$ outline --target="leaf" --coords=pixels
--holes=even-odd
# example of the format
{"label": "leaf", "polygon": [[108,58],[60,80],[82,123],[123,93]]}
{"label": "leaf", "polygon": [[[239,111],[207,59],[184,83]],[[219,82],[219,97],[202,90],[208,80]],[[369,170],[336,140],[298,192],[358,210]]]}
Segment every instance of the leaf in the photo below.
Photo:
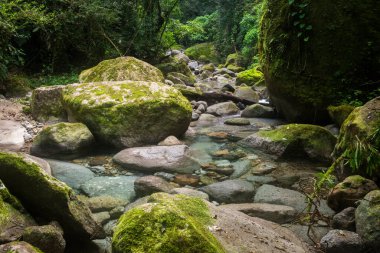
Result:
{"label": "leaf", "polygon": [[297,37],[301,37],[302,36],[302,32],[299,32],[297,35]]}
{"label": "leaf", "polygon": [[303,29],[306,25],[302,23],[300,25],[301,30],[302,29]]}
{"label": "leaf", "polygon": [[288,0],[288,4],[291,5],[296,1],[294,0]]}
{"label": "leaf", "polygon": [[308,42],[309,41],[309,37],[305,37],[307,38],[304,38],[304,42]]}
{"label": "leaf", "polygon": [[306,30],[312,30],[312,25],[308,25],[306,28]]}
{"label": "leaf", "polygon": [[304,18],[306,14],[302,13],[304,14],[299,15],[299,18],[302,19]]}
{"label": "leaf", "polygon": [[298,21],[296,21],[292,24],[295,26],[296,26],[301,23]]}

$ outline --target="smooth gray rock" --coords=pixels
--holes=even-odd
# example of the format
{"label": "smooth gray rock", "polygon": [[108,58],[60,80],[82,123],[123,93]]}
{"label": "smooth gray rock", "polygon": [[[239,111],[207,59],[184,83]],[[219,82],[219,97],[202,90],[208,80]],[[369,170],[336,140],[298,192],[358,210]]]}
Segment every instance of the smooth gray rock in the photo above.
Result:
{"label": "smooth gray rock", "polygon": [[207,109],[207,113],[217,116],[221,116],[237,114],[239,112],[239,108],[237,107],[235,103],[231,102],[222,102],[224,103],[219,103],[208,107]]}
{"label": "smooth gray rock", "polygon": [[175,146],[158,146],[146,147],[132,148],[126,149],[120,152],[113,157],[114,162],[128,169],[149,172],[156,172],[163,171],[167,172],[186,173],[192,173],[196,170],[200,168],[200,164],[189,156],[189,151],[187,145],[177,145]]}
{"label": "smooth gray rock", "polygon": [[[260,187],[257,190],[254,200],[255,203],[266,203],[290,206],[296,209],[300,213],[304,211],[307,205],[306,202],[306,197],[301,193],[296,191],[278,187],[266,184],[265,184]],[[327,206],[326,201],[322,200],[320,210],[323,214],[331,216],[335,213]]]}
{"label": "smooth gray rock", "polygon": [[240,177],[247,173],[251,168],[252,166],[251,160],[245,159],[241,159],[237,161],[232,163],[232,164],[234,171],[230,177],[231,179],[235,179]]}
{"label": "smooth gray rock", "polygon": [[26,130],[19,122],[6,120],[0,120],[0,150],[17,151],[18,151],[23,147],[24,143],[24,137],[23,137],[26,132]]}
{"label": "smooth gray rock", "polygon": [[238,87],[235,92],[235,96],[241,99],[248,101],[252,103],[258,103],[260,98],[259,93],[255,91],[250,87],[246,86],[241,86],[243,87]]}
{"label": "smooth gray rock", "polygon": [[150,195],[156,192],[164,192],[169,193],[172,189],[176,188],[174,186],[165,180],[160,177],[154,176],[145,176],[136,180],[134,184],[134,189],[138,197],[143,197],[147,195]]}
{"label": "smooth gray rock", "polygon": [[72,188],[77,191],[78,191],[81,185],[95,177],[95,174],[89,169],[83,166],[67,162],[60,161],[56,160],[47,160],[50,166],[52,171],[52,175],[59,180],[65,183]]}
{"label": "smooth gray rock", "polygon": [[334,216],[331,223],[332,227],[336,229],[339,229],[351,231],[355,231],[355,208],[353,207],[349,207],[334,215]]}
{"label": "smooth gray rock", "polygon": [[254,105],[247,106],[242,112],[241,117],[246,118],[274,118],[276,115],[274,109],[270,107],[258,104],[254,104]]}
{"label": "smooth gray rock", "polygon": [[276,182],[276,179],[274,177],[268,176],[250,176],[246,178],[247,181],[257,184],[270,184]]}
{"label": "smooth gray rock", "polygon": [[212,126],[216,124],[218,120],[219,119],[215,116],[207,113],[201,114],[197,122],[197,126],[204,126],[204,127],[208,126]]}
{"label": "smooth gray rock", "polygon": [[201,198],[205,200],[209,200],[209,198],[208,194],[205,193],[197,190],[185,187],[181,187],[183,188],[175,188],[169,193],[173,194],[177,194],[188,195],[186,196]]}
{"label": "smooth gray rock", "polygon": [[214,200],[220,203],[242,203],[251,202],[254,195],[255,190],[254,186],[249,182],[244,180],[236,179],[234,180],[228,180],[221,182],[216,183],[200,188],[200,190],[208,194],[212,200]]}
{"label": "smooth gray rock", "polygon": [[106,195],[110,196],[124,200],[130,201],[135,198],[134,183],[137,177],[133,176],[120,176],[116,177],[96,177],[84,183],[80,188],[85,194],[91,197]]}
{"label": "smooth gray rock", "polygon": [[309,233],[310,236],[313,240],[310,239],[307,233],[308,233],[309,227],[305,225],[293,224],[284,224],[283,226],[287,228],[291,231],[296,234],[299,239],[303,240],[303,241],[313,245],[315,241],[316,242],[320,242],[323,236],[324,236],[330,231],[330,227],[320,226],[313,226]]}
{"label": "smooth gray rock", "polygon": [[354,232],[341,230],[331,230],[322,238],[320,243],[322,247],[326,253],[362,253],[363,248],[363,242],[360,236]]}

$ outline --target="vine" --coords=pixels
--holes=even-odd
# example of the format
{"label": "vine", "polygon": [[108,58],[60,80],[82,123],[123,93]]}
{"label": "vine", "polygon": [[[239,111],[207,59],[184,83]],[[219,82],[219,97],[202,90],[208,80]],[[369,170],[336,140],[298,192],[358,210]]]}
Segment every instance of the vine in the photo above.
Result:
{"label": "vine", "polygon": [[307,7],[309,6],[309,2],[306,0],[288,0],[288,4],[290,5],[291,9],[290,18],[291,16],[292,23],[297,33],[297,37],[301,39],[304,43],[307,43],[310,39],[310,34],[313,28],[312,25],[307,22]]}

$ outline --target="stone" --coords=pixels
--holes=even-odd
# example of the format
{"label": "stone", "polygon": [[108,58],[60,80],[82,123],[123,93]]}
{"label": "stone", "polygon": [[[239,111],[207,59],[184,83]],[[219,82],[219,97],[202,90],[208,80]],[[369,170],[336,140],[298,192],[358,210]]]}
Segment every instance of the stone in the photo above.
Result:
{"label": "stone", "polygon": [[133,176],[117,176],[115,177],[96,177],[88,181],[81,185],[80,189],[87,195],[91,197],[102,196],[102,195],[109,196],[130,202],[135,198],[134,183],[137,177]]}
{"label": "stone", "polygon": [[192,197],[200,198],[205,200],[209,200],[209,198],[208,194],[204,193],[204,192],[189,188],[185,187],[181,187],[183,188],[175,188],[169,193],[174,194],[180,194]]}
{"label": "stone", "polygon": [[253,104],[255,105],[250,105],[245,108],[242,112],[241,117],[246,118],[272,118],[276,117],[276,114],[273,108],[259,104]]}
{"label": "stone", "polygon": [[95,141],[94,137],[87,127],[83,124],[79,123],[57,123],[59,124],[50,125],[44,128],[36,137],[33,141],[32,146],[30,150],[31,154],[41,157],[60,158],[76,158],[80,156],[89,152],[94,145]]}
{"label": "stone", "polygon": [[63,121],[67,120],[67,113],[64,107],[63,102],[63,91],[66,85],[55,85],[57,86],[39,87],[34,89],[32,94],[31,101],[31,113],[33,118],[38,121],[43,122],[59,121]]}
{"label": "stone", "polygon": [[197,61],[206,63],[211,62],[218,65],[219,59],[216,47],[211,43],[200,43],[202,44],[197,44],[186,49],[184,53],[191,59]]}
{"label": "stone", "polygon": [[174,177],[173,182],[181,186],[198,186],[200,180],[199,176],[187,174],[179,174]]}
{"label": "stone", "polygon": [[331,222],[331,226],[335,229],[338,229],[351,231],[355,231],[355,208],[353,207],[349,207],[334,215],[334,216]]}
{"label": "stone", "polygon": [[331,160],[331,154],[334,148],[336,142],[336,138],[329,131],[322,127],[313,125],[301,124],[291,124],[289,125],[283,125],[273,130],[262,130],[249,136],[241,141],[239,142],[243,145],[251,148],[255,148],[274,155],[278,158],[288,158],[305,157],[305,155],[310,159],[322,162],[329,163]]}
{"label": "stone", "polygon": [[379,249],[380,245],[380,190],[374,190],[367,194],[364,198],[360,203],[355,212],[356,227],[356,231],[361,237],[365,243],[369,248],[375,249]]}
{"label": "stone", "polygon": [[223,116],[236,114],[239,112],[239,108],[237,107],[235,103],[231,102],[225,102],[217,104],[208,107],[207,109],[207,113],[210,114],[217,116]]}
{"label": "stone", "polygon": [[327,108],[328,110],[329,115],[333,122],[339,127],[341,127],[341,126],[355,108],[354,106],[348,105],[342,105],[338,106],[330,106]]}
{"label": "stone", "polygon": [[26,132],[26,130],[19,122],[7,120],[0,120],[0,150],[19,151],[24,145],[24,137],[23,137]]}
{"label": "stone", "polygon": [[359,200],[361,200],[365,195],[371,191],[378,189],[377,185],[373,181],[357,175],[347,177],[343,182],[336,185],[328,195],[328,205],[336,211],[340,211],[348,207],[356,207],[355,203]]}
{"label": "stone", "polygon": [[72,189],[65,184],[50,176],[39,166],[35,163],[30,162],[21,156],[13,153],[0,153],[0,179],[13,195],[18,198],[29,212],[33,215],[49,220],[56,220],[62,227],[67,238],[71,238],[75,240],[87,240],[96,238],[100,238],[104,235],[104,231],[94,220],[88,207],[76,197]]}
{"label": "stone", "polygon": [[320,243],[322,247],[325,251],[327,253],[359,253],[363,252],[364,247],[363,242],[359,235],[355,233],[350,231],[338,230],[331,230],[322,238]]}
{"label": "stone", "polygon": [[100,213],[95,213],[93,214],[94,218],[97,222],[103,226],[108,223],[111,219],[111,217],[109,213],[110,212],[98,212]]}
{"label": "stone", "polygon": [[254,69],[250,69],[239,73],[237,75],[237,79],[236,81],[237,85],[244,84],[248,85],[249,86],[253,86],[257,83],[261,82],[264,78],[264,77],[263,73],[258,70],[255,67]]}
{"label": "stone", "polygon": [[190,103],[178,90],[162,83],[154,82],[123,81],[121,82],[85,83],[68,85],[64,93],[64,101],[70,117],[71,121],[78,121],[84,123],[98,140],[103,142],[120,148],[127,147],[134,147],[152,144],[156,144],[171,135],[178,137],[185,133],[190,123],[192,110]]}
{"label": "stone", "polygon": [[164,77],[161,71],[155,67],[147,63],[137,59],[133,57],[121,57],[100,62],[98,65],[92,68],[82,71],[79,77],[81,83],[93,82],[114,81],[143,81],[160,82],[164,82]]}
{"label": "stone", "polygon": [[252,172],[253,175],[265,175],[270,173],[274,171],[277,167],[277,165],[273,163],[269,162],[263,162],[265,163],[261,163],[253,167]]}
{"label": "stone", "polygon": [[246,179],[246,180],[255,184],[261,184],[259,185],[266,184],[272,184],[276,182],[276,179],[274,177],[268,176],[248,176]]}
{"label": "stone", "polygon": [[[302,213],[305,209],[307,207],[306,198],[302,193],[296,191],[278,187],[266,184],[264,184],[258,188],[254,197],[254,203],[265,203],[272,204],[289,206],[294,208],[298,213]],[[320,212],[325,215],[330,216],[334,215],[334,211],[331,210],[327,205],[325,200],[321,200],[321,204],[319,208]]]}
{"label": "stone", "polygon": [[199,164],[194,160],[190,156],[190,154],[187,145],[177,145],[175,146],[156,146],[148,147],[132,148],[126,149],[120,152],[113,157],[113,161],[128,169],[133,170],[149,172],[156,172],[160,171],[182,173],[191,173],[199,168]]}
{"label": "stone", "polygon": [[60,161],[54,160],[47,160],[50,166],[52,171],[52,176],[65,183],[69,186],[75,190],[79,190],[81,185],[86,182],[94,178],[95,174],[89,169],[83,166],[67,162]]}
{"label": "stone", "polygon": [[158,192],[164,192],[168,193],[175,187],[165,180],[159,177],[153,176],[145,176],[136,180],[134,184],[134,189],[136,193],[137,197],[143,197]]}
{"label": "stone", "polygon": [[244,126],[249,125],[251,124],[249,120],[248,119],[240,118],[230,118],[232,119],[228,119],[224,121],[224,124],[231,125]]}
{"label": "stone", "polygon": [[244,175],[250,171],[252,167],[252,163],[251,160],[247,159],[240,159],[237,161],[232,163],[233,168],[234,172],[231,174],[230,178],[233,179],[239,178]]}
{"label": "stone", "polygon": [[36,247],[45,253],[63,253],[66,246],[66,242],[63,237],[63,231],[55,226],[51,225],[47,225],[43,226],[33,226],[26,228],[22,236],[22,240]]}
{"label": "stone", "polygon": [[247,101],[251,103],[258,103],[260,99],[259,93],[255,91],[250,87],[246,86],[241,86],[236,89],[234,95],[239,98],[243,100]]}
{"label": "stone", "polygon": [[181,73],[175,72],[171,72],[167,74],[167,79],[171,81],[175,84],[183,84],[187,86],[194,86],[196,80],[195,79],[193,76],[189,77]]}
{"label": "stone", "polygon": [[170,136],[168,137],[164,140],[159,143],[158,142],[158,146],[168,146],[183,145],[183,142],[182,142],[177,138],[174,136]]}
{"label": "stone", "polygon": [[190,77],[194,78],[192,72],[188,66],[186,61],[173,57],[169,57],[164,60],[164,61],[157,65],[157,69],[158,68],[165,74],[163,75],[167,75],[170,73],[174,72],[181,73],[189,77]]}
{"label": "stone", "polygon": [[232,180],[228,180],[221,182],[210,184],[199,189],[208,194],[212,200],[214,200],[220,203],[243,203],[252,201],[254,195],[255,189],[251,183],[244,180],[236,179]]}
{"label": "stone", "polygon": [[322,226],[314,225],[310,230],[309,226],[305,225],[295,224],[286,224],[282,225],[284,226],[297,235],[297,238],[313,246],[315,242],[320,242],[320,240],[330,231],[330,227]]}
{"label": "stone", "polygon": [[204,126],[204,127],[208,126],[212,126],[216,124],[218,120],[218,118],[216,116],[207,113],[200,115],[200,116],[197,122],[197,126]]}
{"label": "stone", "polygon": [[42,252],[38,249],[29,244],[29,243],[21,241],[17,241],[15,242],[11,242],[6,244],[0,245],[0,252],[3,253],[40,253]]}
{"label": "stone", "polygon": [[93,213],[102,212],[109,212],[118,207],[122,206],[126,206],[128,203],[128,201],[110,196],[105,195],[99,196],[88,198],[82,201],[84,202],[88,205],[90,209]]}
{"label": "stone", "polygon": [[282,205],[278,205],[263,203],[244,203],[240,204],[233,204],[221,205],[220,208],[238,211],[246,214],[252,217],[256,217],[260,218],[277,223],[282,224],[294,221],[297,217],[297,211],[292,207]]}
{"label": "stone", "polygon": [[197,61],[190,61],[188,64],[189,68],[194,71],[195,70],[199,67],[199,65]]}

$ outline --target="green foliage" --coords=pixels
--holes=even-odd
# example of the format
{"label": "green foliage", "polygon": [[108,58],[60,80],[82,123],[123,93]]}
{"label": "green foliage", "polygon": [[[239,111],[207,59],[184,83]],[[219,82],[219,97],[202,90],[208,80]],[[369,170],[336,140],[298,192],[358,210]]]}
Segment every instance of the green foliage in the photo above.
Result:
{"label": "green foliage", "polygon": [[35,88],[42,86],[48,86],[63,85],[75,83],[79,82],[78,77],[78,72],[74,71],[72,72],[61,74],[37,75],[30,78],[31,86]]}
{"label": "green foliage", "polygon": [[313,29],[312,25],[308,23],[307,18],[307,14],[309,3],[310,5],[309,0],[288,0],[289,5],[291,6],[291,10],[290,17],[295,28],[297,32],[297,37],[301,39],[304,43],[307,43],[310,39],[310,33]]}

